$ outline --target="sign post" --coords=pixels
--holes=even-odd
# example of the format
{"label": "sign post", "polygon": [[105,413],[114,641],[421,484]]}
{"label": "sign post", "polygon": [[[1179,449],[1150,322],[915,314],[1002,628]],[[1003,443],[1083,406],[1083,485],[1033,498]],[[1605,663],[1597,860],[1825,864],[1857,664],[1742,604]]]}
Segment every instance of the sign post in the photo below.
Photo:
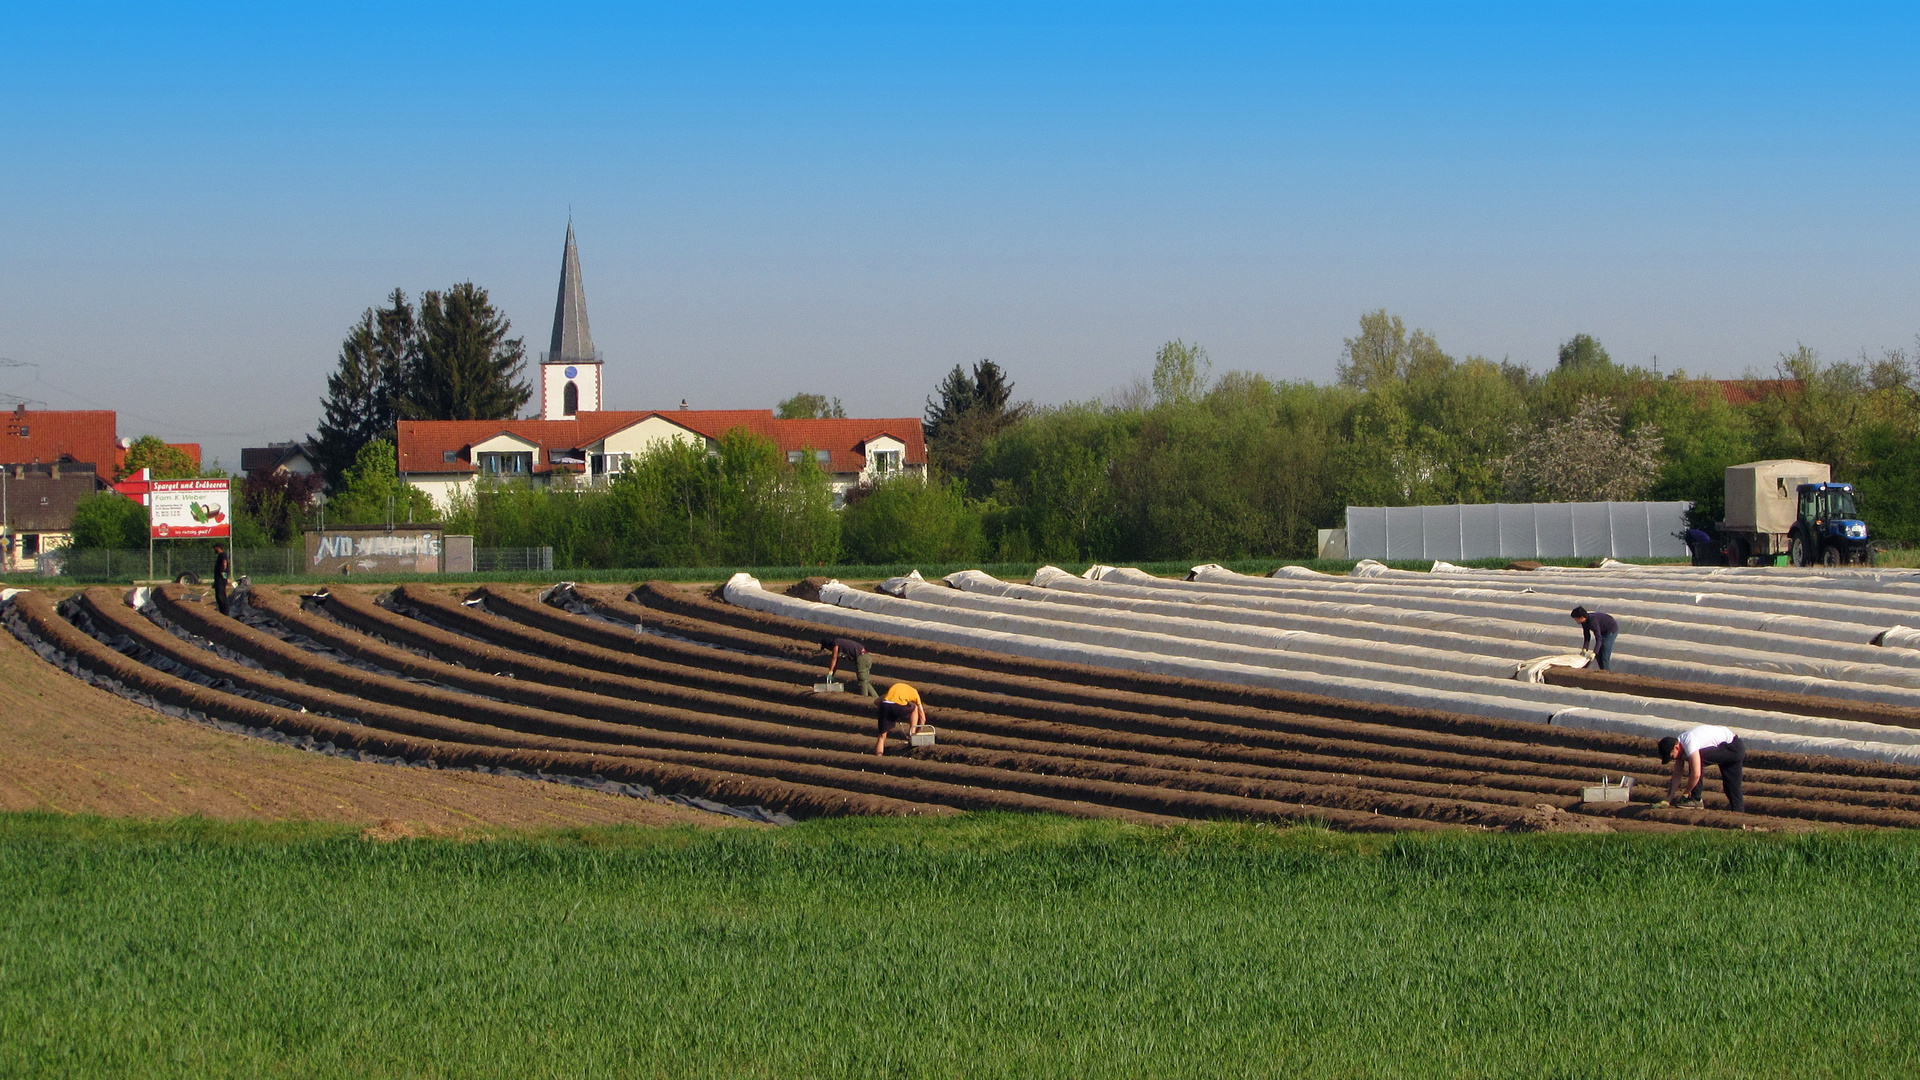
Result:
{"label": "sign post", "polygon": [[154,543],[162,539],[227,538],[231,536],[231,489],[229,479],[150,480],[147,494],[150,524],[149,581],[153,575]]}

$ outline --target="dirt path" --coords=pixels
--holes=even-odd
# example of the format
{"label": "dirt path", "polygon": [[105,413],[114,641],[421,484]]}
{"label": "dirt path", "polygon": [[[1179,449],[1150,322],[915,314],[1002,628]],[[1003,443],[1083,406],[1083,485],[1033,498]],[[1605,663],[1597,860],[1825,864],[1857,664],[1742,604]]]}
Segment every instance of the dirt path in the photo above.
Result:
{"label": "dirt path", "polygon": [[82,683],[36,657],[11,635],[0,631],[0,811],[34,810],[146,817],[198,814],[219,819],[302,819],[373,825],[391,821],[429,830],[556,827],[613,824],[757,827],[738,819],[654,802],[509,777],[367,764],[289,748],[163,716]]}

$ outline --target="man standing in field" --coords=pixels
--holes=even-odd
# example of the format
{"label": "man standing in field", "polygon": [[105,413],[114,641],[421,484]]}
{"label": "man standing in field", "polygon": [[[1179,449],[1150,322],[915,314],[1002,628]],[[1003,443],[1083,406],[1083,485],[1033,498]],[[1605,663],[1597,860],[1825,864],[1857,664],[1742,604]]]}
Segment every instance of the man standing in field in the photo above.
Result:
{"label": "man standing in field", "polygon": [[839,661],[844,655],[855,665],[861,695],[865,697],[879,696],[870,679],[872,661],[869,653],[862,644],[844,637],[837,637],[821,641],[820,648],[831,651],[827,681],[833,682]]}
{"label": "man standing in field", "polygon": [[1587,651],[1589,639],[1593,641],[1592,651],[1596,667],[1601,670],[1609,670],[1611,654],[1618,631],[1618,623],[1611,615],[1598,611],[1590,612],[1582,606],[1576,606],[1571,613],[1572,619],[1582,627],[1582,650]]}
{"label": "man standing in field", "polygon": [[878,723],[878,737],[875,754],[882,757],[885,753],[888,734],[902,721],[908,724],[909,737],[927,724],[925,710],[917,690],[904,682],[894,682],[885,696],[877,703]]}
{"label": "man standing in field", "polygon": [[[1730,810],[1744,813],[1743,774],[1745,746],[1736,733],[1723,726],[1703,725],[1692,728],[1677,738],[1667,737],[1659,740],[1657,753],[1662,760],[1672,762],[1667,801],[1680,808],[1702,808],[1703,800],[1700,794],[1704,778],[1704,765],[1712,764],[1719,767]],[[1686,794],[1681,798],[1683,780]]]}
{"label": "man standing in field", "polygon": [[213,586],[217,608],[220,614],[229,615],[228,589],[230,568],[229,557],[224,545],[216,543],[213,548],[214,553]]}

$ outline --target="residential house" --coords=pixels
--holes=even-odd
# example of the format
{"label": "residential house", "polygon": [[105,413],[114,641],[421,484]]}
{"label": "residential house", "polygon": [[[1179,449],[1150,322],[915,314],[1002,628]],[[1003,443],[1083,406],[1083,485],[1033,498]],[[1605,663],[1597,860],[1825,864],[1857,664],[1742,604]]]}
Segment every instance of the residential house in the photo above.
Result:
{"label": "residential house", "polygon": [[402,421],[398,426],[398,469],[405,481],[426,492],[443,508],[457,497],[471,495],[481,483],[522,480],[539,486],[560,482],[590,485],[604,483],[652,448],[672,439],[714,448],[727,432],[739,428],[771,440],[791,465],[810,453],[829,475],[836,498],[858,483],[898,473],[925,477],[928,463],[920,418],[777,420],[770,409],[692,410],[685,406],[669,411],[602,410],[602,357],[592,344],[575,238],[568,222],[550,349],[542,354],[539,377],[541,410],[538,418],[486,421]]}

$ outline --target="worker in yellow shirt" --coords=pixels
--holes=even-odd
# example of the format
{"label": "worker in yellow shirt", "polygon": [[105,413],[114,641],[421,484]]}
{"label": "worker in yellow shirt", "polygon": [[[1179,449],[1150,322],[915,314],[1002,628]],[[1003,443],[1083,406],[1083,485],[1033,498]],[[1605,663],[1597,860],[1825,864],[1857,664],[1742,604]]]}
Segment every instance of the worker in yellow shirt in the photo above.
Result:
{"label": "worker in yellow shirt", "polygon": [[920,728],[927,725],[925,709],[917,690],[904,682],[895,682],[877,704],[878,718],[878,738],[875,755],[885,755],[888,734],[901,722],[907,723],[909,736],[918,732]]}

